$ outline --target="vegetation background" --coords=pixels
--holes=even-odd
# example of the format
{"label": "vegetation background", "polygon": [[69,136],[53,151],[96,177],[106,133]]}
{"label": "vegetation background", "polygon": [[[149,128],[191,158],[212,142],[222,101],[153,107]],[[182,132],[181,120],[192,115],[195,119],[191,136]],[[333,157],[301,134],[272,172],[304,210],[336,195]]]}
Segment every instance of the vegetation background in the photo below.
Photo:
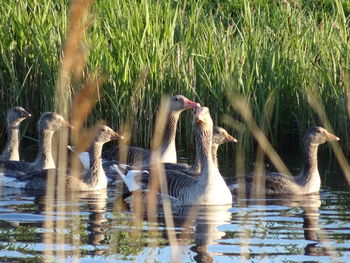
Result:
{"label": "vegetation background", "polygon": [[[87,19],[89,26],[84,45],[78,48],[87,51],[85,74],[94,73],[104,78],[99,100],[88,121],[88,125],[102,119],[114,128],[120,127],[126,119],[132,128],[132,144],[148,146],[152,133],[152,121],[163,94],[182,94],[210,108],[215,123],[225,127],[243,143],[245,152],[252,156],[255,141],[240,123],[240,116],[232,106],[233,98],[240,96],[247,98],[255,120],[278,150],[300,151],[303,135],[308,127],[322,123],[309,105],[309,90],[319,95],[319,102],[324,108],[336,135],[340,137],[342,150],[350,154],[350,131],[346,95],[350,85],[350,0],[189,0],[185,1],[165,0],[100,0],[94,2],[91,14]],[[43,0],[2,0],[0,8],[0,113],[3,121],[8,108],[17,105],[22,106],[33,114],[32,120],[23,122],[25,137],[36,138],[36,121],[42,112],[53,110],[55,92],[69,14],[70,0],[51,1]],[[191,114],[187,113],[181,118],[178,136],[180,148],[192,147]],[[4,122],[0,122],[0,137],[3,144],[6,131]],[[72,95],[80,89],[80,84],[72,82],[71,89]],[[231,151],[233,146],[226,146],[226,151]]]}

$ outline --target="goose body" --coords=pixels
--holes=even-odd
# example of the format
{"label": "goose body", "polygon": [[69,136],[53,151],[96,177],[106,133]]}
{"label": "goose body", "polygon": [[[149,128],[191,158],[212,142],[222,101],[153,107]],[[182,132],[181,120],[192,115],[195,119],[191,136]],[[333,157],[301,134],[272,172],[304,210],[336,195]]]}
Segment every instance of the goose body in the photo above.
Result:
{"label": "goose body", "polygon": [[13,171],[3,174],[2,180],[5,186],[24,188],[32,190],[45,190],[48,176],[66,176],[66,187],[71,190],[76,191],[96,191],[104,189],[107,187],[107,178],[103,170],[101,158],[102,147],[104,143],[121,137],[109,127],[104,125],[100,125],[96,129],[94,138],[89,148],[90,162],[90,168],[78,176],[74,176],[68,172],[68,174],[62,175],[58,169],[48,169],[39,171],[35,171],[27,173],[23,176],[23,172],[17,172]]}
{"label": "goose body", "polygon": [[[175,139],[177,124],[181,113],[186,110],[196,108],[199,104],[190,100],[182,95],[176,95],[169,98],[169,106],[168,113],[165,130],[162,140],[162,143],[159,150],[161,158],[161,162],[167,162],[176,163],[177,159]],[[136,164],[149,165],[151,160],[151,150],[132,146],[125,149],[120,149],[116,147],[107,151],[103,153],[103,158],[110,160],[115,160],[118,156],[120,151],[127,151],[127,164],[135,165]]]}
{"label": "goose body", "polygon": [[35,171],[45,169],[50,169],[55,168],[55,165],[52,154],[52,138],[54,133],[63,127],[72,127],[62,116],[56,113],[52,112],[47,112],[42,114],[38,122],[38,127],[39,141],[38,139],[39,151],[36,160],[32,163],[24,161],[4,161],[0,162],[0,167],[5,171],[20,171],[24,172]]}
{"label": "goose body", "polygon": [[7,142],[5,147],[1,155],[0,156],[0,161],[7,161],[9,160],[14,161],[18,161],[20,160],[19,155],[19,127],[22,121],[32,116],[31,115],[31,114],[21,107],[14,107],[10,109],[9,110],[7,114]]}
{"label": "goose body", "polygon": [[[217,205],[232,204],[232,196],[230,191],[220,173],[212,158],[211,150],[213,127],[213,123],[208,108],[204,107],[197,107],[194,120],[196,151],[200,164],[200,169],[199,176],[195,178],[179,171],[173,170],[165,169],[165,175],[167,180],[168,194],[174,206],[210,205]],[[147,188],[152,175],[142,175],[141,184],[143,188]]]}
{"label": "goose body", "polygon": [[[142,174],[146,171],[151,169],[151,166],[143,167],[143,169],[136,173],[137,168],[128,165],[120,164],[116,161],[109,161],[105,159],[102,159],[103,168],[107,176],[109,181],[109,185],[114,185],[117,179],[116,175],[122,176],[124,173],[117,169],[127,170],[127,172],[132,171],[137,175]],[[212,149],[211,147],[213,162],[217,167],[217,151],[219,146],[224,143],[229,142],[237,142],[237,140],[232,136],[223,128],[215,126],[214,125],[213,132]],[[195,164],[192,166],[185,163],[163,163],[165,170],[176,170],[191,176],[198,176],[200,168],[199,161],[197,157]],[[68,146],[69,150],[77,154],[85,170],[89,170],[90,161],[88,152],[76,152],[72,146]]]}
{"label": "goose body", "polygon": [[[304,166],[300,174],[294,177],[274,172],[270,173],[265,173],[264,178],[265,190],[266,194],[306,194],[320,192],[321,181],[318,169],[317,158],[317,153],[319,145],[324,143],[327,141],[339,141],[338,137],[330,133],[324,128],[315,126],[310,128],[305,135],[304,144],[305,159],[304,160]],[[237,182],[244,181],[246,193],[250,195],[252,191],[253,185],[254,174],[249,174],[236,179],[236,182],[230,186],[230,190],[236,191],[239,186]]]}

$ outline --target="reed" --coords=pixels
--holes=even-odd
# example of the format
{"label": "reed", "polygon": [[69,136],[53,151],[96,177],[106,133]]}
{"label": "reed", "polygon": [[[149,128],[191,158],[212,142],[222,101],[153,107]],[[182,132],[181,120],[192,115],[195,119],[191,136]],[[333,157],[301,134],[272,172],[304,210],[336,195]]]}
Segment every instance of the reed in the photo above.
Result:
{"label": "reed", "polygon": [[[94,3],[93,8],[94,16],[82,47],[89,50],[89,59],[83,74],[99,69],[106,81],[102,88],[103,96],[94,109],[88,121],[92,123],[103,118],[117,127],[129,116],[133,116],[131,127],[132,134],[131,143],[148,146],[152,131],[152,120],[161,95],[180,93],[190,97],[211,108],[216,122],[220,122],[223,114],[238,116],[231,107],[227,92],[247,96],[258,125],[263,123],[265,102],[272,93],[275,99],[271,124],[267,132],[274,145],[282,145],[284,135],[297,137],[311,125],[318,122],[318,118],[310,108],[304,94],[309,87],[315,87],[321,95],[325,110],[329,116],[332,125],[344,142],[344,150],[349,149],[349,123],[346,119],[344,74],[349,71],[349,20],[350,8],[347,1],[320,1],[320,5],[309,1],[282,1],[274,3],[267,1],[231,1],[227,4],[214,1],[123,1],[112,2],[105,0]],[[1,73],[0,78],[2,115],[9,106],[18,104],[28,108],[37,116],[44,111],[52,109],[62,44],[67,29],[68,1],[50,2],[38,0],[25,2],[8,1],[0,7],[0,14],[4,22],[0,26]],[[189,120],[189,116],[181,119],[179,139],[183,144],[191,133],[186,127]],[[29,127],[27,134],[35,138],[34,121]],[[2,123],[1,134],[5,131]]]}
{"label": "reed", "polygon": [[[255,149],[255,138],[258,145],[257,169],[263,169],[263,156],[267,154],[278,170],[289,173],[274,149],[273,145],[289,146],[282,142],[285,137],[292,135],[300,141],[304,132],[311,124],[324,123],[335,130],[337,135],[342,138],[343,149],[336,149],[337,158],[345,160],[342,150],[349,154],[349,124],[345,99],[349,87],[350,55],[349,19],[350,7],[346,0],[325,1],[323,5],[313,4],[306,0],[292,1],[232,1],[220,3],[208,0],[170,1],[141,0],[97,1],[90,7],[90,1],[74,1],[70,6],[68,0],[55,1],[33,0],[24,2],[7,0],[0,8],[0,56],[0,96],[3,115],[10,106],[21,105],[37,116],[42,112],[55,109],[65,114],[72,110],[71,119],[78,128],[71,138],[79,145],[83,145],[81,134],[85,131],[84,127],[102,119],[116,127],[125,127],[132,144],[156,147],[159,143],[157,135],[150,141],[154,128],[153,121],[158,104],[163,95],[180,93],[196,100],[209,107],[216,122],[224,121],[239,132],[241,144],[237,156],[237,171],[244,173],[245,168],[238,161],[244,160],[247,152],[250,160]],[[58,234],[44,233],[46,263],[67,256],[62,248],[56,256],[51,244],[65,244],[65,220],[55,225],[48,216],[43,227],[48,230],[58,229]],[[55,210],[63,214],[70,212],[63,206],[58,208],[54,207],[55,185],[54,179],[49,186],[45,201],[45,212],[49,213]],[[164,205],[164,211],[169,244],[176,246],[179,242],[173,229],[174,223],[169,205]],[[191,147],[190,115],[181,118],[179,141]],[[136,230],[130,239],[139,240],[145,237],[141,229],[143,217],[142,207],[137,207],[131,224]],[[116,229],[112,231],[113,251],[122,251],[125,240],[119,237],[124,233]],[[64,151],[68,137],[64,134],[58,144],[59,165],[65,167],[66,159]],[[73,243],[77,248],[81,245],[80,220],[75,217],[73,224]],[[156,197],[149,196],[148,219],[151,223],[156,221]],[[78,200],[79,195],[65,196],[64,177],[58,192],[59,198],[65,201]],[[159,182],[155,182],[164,192],[166,188],[161,167],[155,167]],[[149,242],[150,246],[159,245],[159,233],[150,229],[147,236],[155,241]],[[96,211],[103,214],[106,199],[105,192]],[[320,96],[316,102],[307,95],[310,88]],[[35,137],[35,122],[27,130],[28,136]],[[121,210],[120,204],[115,202],[115,223]],[[242,242],[242,256],[248,257],[247,244]],[[78,248],[74,253],[74,259],[78,261],[82,253]],[[172,256],[175,262],[178,251],[174,248]],[[348,171],[348,164],[344,161],[344,171]],[[195,210],[189,221],[197,215]],[[104,83],[100,89],[101,79],[102,75]],[[156,126],[161,127],[161,117]],[[244,233],[243,238],[249,237],[249,233]],[[1,127],[1,139],[5,130]],[[91,7],[93,16],[88,15]]]}

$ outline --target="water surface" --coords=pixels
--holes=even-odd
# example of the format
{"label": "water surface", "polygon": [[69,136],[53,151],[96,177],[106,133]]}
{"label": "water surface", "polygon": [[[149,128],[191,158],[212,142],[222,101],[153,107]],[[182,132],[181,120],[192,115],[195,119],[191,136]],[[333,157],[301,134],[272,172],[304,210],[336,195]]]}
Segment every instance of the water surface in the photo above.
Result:
{"label": "water surface", "polygon": [[71,198],[67,195],[50,199],[42,193],[32,193],[17,189],[3,188],[0,194],[0,262],[71,262],[78,258],[82,262],[133,262],[170,262],[172,256],[180,262],[236,262],[246,259],[252,262],[264,260],[296,262],[307,261],[327,262],[331,261],[350,262],[350,192],[329,188],[323,189],[320,194],[305,196],[283,196],[251,200],[233,198],[232,206],[181,208],[172,212],[173,225],[167,221],[161,209],[148,218],[145,206],[131,208],[121,200],[120,192],[112,189],[101,193],[85,193]]}

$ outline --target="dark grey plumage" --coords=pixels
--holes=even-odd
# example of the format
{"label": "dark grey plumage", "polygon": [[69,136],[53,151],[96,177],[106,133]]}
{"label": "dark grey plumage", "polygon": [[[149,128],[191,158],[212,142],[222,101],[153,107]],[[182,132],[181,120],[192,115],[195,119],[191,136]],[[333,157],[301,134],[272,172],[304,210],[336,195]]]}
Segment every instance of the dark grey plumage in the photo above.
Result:
{"label": "dark grey plumage", "polygon": [[[303,169],[299,175],[293,177],[275,172],[269,173],[265,173],[263,179],[266,194],[306,194],[315,192],[319,192],[321,184],[321,180],[319,175],[317,161],[317,156],[318,146],[328,141],[339,141],[338,137],[330,133],[322,127],[315,127],[310,128],[307,132],[304,140],[305,144],[304,148],[305,156]],[[244,181],[245,185],[245,192],[249,195],[251,195],[253,188],[254,174],[248,174],[246,175],[237,177],[230,187],[231,190],[237,193],[238,187],[240,187],[240,182]]]}

